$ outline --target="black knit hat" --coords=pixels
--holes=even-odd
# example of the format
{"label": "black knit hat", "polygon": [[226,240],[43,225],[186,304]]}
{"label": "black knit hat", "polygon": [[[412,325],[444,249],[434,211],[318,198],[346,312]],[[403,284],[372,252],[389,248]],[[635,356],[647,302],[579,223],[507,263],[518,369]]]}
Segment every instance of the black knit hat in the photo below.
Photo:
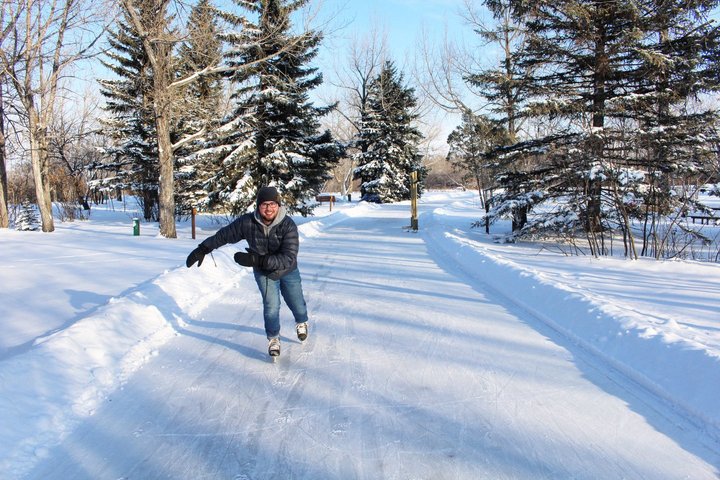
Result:
{"label": "black knit hat", "polygon": [[262,187],[258,190],[256,206],[259,207],[262,203],[266,202],[271,201],[281,204],[281,199],[279,193],[275,187]]}

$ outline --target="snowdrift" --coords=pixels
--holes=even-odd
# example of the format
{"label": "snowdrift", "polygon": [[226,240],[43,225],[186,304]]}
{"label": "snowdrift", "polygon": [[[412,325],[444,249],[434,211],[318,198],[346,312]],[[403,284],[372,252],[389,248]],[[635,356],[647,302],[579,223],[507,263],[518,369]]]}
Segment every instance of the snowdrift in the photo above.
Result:
{"label": "snowdrift", "polygon": [[605,301],[588,291],[566,283],[514,261],[510,252],[505,256],[487,248],[480,242],[469,238],[467,230],[453,230],[446,222],[446,215],[453,215],[445,207],[423,216],[422,222],[429,227],[423,230],[431,249],[442,252],[445,261],[451,261],[468,276],[505,299],[509,305],[519,308],[615,368],[627,378],[655,394],[685,417],[692,421],[714,438],[720,437],[720,356],[715,352],[681,338],[677,338],[670,332],[650,326],[643,313],[625,305]]}

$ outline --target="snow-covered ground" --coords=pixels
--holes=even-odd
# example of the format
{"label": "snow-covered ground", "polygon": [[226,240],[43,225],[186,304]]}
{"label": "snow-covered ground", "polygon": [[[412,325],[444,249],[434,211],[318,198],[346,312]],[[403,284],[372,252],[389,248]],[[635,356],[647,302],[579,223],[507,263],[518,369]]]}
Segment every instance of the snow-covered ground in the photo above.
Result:
{"label": "snow-covered ground", "polygon": [[336,204],[331,213],[324,204],[313,218],[301,219],[300,265],[312,321],[311,336],[303,345],[295,339],[288,311],[284,310],[283,354],[276,364],[267,359],[259,299],[252,275],[231,261],[237,245],[221,248],[199,268],[185,269],[184,258],[199,241],[219,227],[202,217],[198,240],[191,240],[188,224],[179,224],[179,240],[162,239],[153,225],[143,224],[140,236],[132,236],[132,209],[95,207],[90,221],[60,224],[54,234],[0,230],[0,322],[0,479],[48,478],[387,479],[718,479],[720,472],[720,264],[567,257],[534,245],[494,243],[494,236],[468,226],[478,217],[477,196],[468,192],[429,192],[420,203],[420,232],[408,232],[409,205]]}

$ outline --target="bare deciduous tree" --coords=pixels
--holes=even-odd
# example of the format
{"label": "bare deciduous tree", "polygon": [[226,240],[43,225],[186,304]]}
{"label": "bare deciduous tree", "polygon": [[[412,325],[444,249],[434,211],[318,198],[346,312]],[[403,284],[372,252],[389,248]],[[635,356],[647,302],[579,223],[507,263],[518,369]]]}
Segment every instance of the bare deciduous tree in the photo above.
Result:
{"label": "bare deciduous tree", "polygon": [[375,26],[364,37],[355,39],[349,47],[347,61],[335,73],[337,80],[331,84],[345,94],[339,102],[343,105],[334,111],[334,124],[332,130],[336,136],[346,143],[350,148],[350,154],[333,170],[333,176],[341,188],[341,193],[345,196],[350,189],[353,178],[352,173],[355,167],[352,152],[356,147],[353,143],[353,139],[359,134],[361,127],[360,123],[367,106],[369,84],[377,75],[387,58],[387,34]]}
{"label": "bare deciduous tree", "polygon": [[7,201],[8,187],[6,164],[5,147],[5,115],[4,110],[3,83],[0,78],[0,228],[9,228],[9,213]]}
{"label": "bare deciduous tree", "polygon": [[468,110],[472,93],[465,87],[464,78],[471,73],[473,65],[477,63],[477,59],[449,40],[446,36],[442,42],[431,42],[428,34],[423,34],[419,42],[419,50],[415,62],[413,74],[415,82],[421,95],[430,102],[444,111],[456,114]]}
{"label": "bare deciduous tree", "polygon": [[88,202],[90,194],[87,184],[87,165],[99,161],[101,155],[98,145],[98,128],[94,114],[97,110],[97,100],[89,91],[83,98],[82,105],[75,104],[72,109],[65,108],[62,101],[58,106],[59,114],[55,116],[49,126],[50,134],[49,152],[54,176],[52,184],[59,207],[61,218],[72,220],[76,218],[82,218],[82,212],[91,209]]}
{"label": "bare deciduous tree", "polygon": [[[5,103],[6,99],[4,93],[7,77],[4,67],[0,73],[0,228],[9,228],[8,191],[8,181],[6,165],[6,142],[5,127],[6,123],[5,108]],[[5,44],[13,30],[21,12],[21,8],[12,8],[13,3],[12,0],[2,0],[2,10],[0,13],[0,50],[5,50]]]}
{"label": "bare deciduous tree", "polygon": [[74,64],[92,54],[93,48],[103,33],[101,14],[107,13],[102,4],[88,0],[20,0],[3,2],[3,11],[16,20],[7,32],[7,47],[0,51],[1,66],[17,96],[26,122],[28,144],[33,171],[37,200],[44,232],[54,232],[54,226],[49,182],[48,127],[53,116],[63,77]]}

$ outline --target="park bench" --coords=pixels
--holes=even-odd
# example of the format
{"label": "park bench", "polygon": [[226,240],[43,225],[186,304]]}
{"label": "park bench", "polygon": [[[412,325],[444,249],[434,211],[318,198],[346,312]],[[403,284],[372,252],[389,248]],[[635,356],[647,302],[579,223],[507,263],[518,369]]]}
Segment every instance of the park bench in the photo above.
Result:
{"label": "park bench", "polygon": [[711,213],[699,212],[693,212],[686,215],[691,218],[693,225],[697,221],[701,224],[717,224],[720,219],[720,207],[709,207],[712,211]]}
{"label": "park bench", "polygon": [[335,204],[336,199],[334,195],[330,194],[319,194],[315,196],[316,200],[316,201],[320,203],[321,206],[323,202],[329,202],[329,208],[331,212],[333,208],[333,206],[334,202]]}
{"label": "park bench", "polygon": [[335,203],[336,200],[334,195],[328,194],[318,194],[320,195],[316,195],[316,201],[320,203],[321,205],[324,201],[325,202]]}

